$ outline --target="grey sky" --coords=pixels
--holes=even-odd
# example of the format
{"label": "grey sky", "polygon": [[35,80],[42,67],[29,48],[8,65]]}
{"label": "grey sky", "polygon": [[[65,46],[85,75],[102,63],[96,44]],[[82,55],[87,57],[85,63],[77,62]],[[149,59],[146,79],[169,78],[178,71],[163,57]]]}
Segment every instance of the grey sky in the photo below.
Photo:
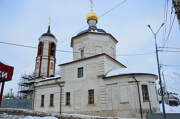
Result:
{"label": "grey sky", "polygon": [[[72,51],[70,44],[71,37],[82,30],[82,27],[87,25],[86,21],[86,17],[90,10],[90,5],[89,0],[20,0],[16,1],[8,0],[0,0],[0,12],[1,16],[0,23],[0,41],[15,43],[33,46],[37,46],[39,37],[45,32],[47,31],[48,17],[51,17],[51,30],[58,40],[57,49]],[[151,24],[153,29],[157,30],[163,21],[164,1],[150,0],[127,0],[127,2],[99,19],[97,26],[112,34],[119,42],[117,45],[117,54],[125,55],[128,54],[135,54],[152,53],[147,55],[133,56],[117,56],[117,60],[124,64],[128,67],[145,69],[151,71],[156,71],[156,63],[155,54],[150,52],[155,52],[154,43],[152,34],[147,27],[147,24]],[[22,74],[33,72],[34,68],[37,49],[32,49],[0,44],[0,55],[1,53],[0,61],[15,67],[13,81],[7,82],[5,85],[5,92],[6,94],[12,87],[16,92],[18,88],[17,84],[19,79]],[[122,1],[123,0],[94,0],[94,10],[99,16],[101,15]],[[168,46],[179,47],[180,41],[180,34],[177,19],[176,19],[168,42]],[[180,53],[160,53],[161,62],[165,64],[180,65],[179,59],[180,57]],[[57,52],[57,65],[72,60],[72,53]],[[163,70],[174,70],[178,73],[180,73],[180,67],[163,67]],[[163,29],[158,35],[158,43],[160,47],[163,42],[162,38],[163,34]],[[170,14],[171,6],[170,4],[168,13]],[[169,27],[169,21],[167,25]]]}

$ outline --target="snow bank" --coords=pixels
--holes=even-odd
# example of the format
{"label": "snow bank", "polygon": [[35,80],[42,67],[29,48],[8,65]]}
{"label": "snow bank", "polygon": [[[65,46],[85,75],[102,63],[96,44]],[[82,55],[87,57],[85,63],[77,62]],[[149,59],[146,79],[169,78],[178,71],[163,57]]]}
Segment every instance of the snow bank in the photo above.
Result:
{"label": "snow bank", "polygon": [[30,116],[26,116],[22,118],[19,119],[58,119],[55,117],[48,116],[46,117],[36,117]]}
{"label": "snow bank", "polygon": [[139,69],[127,68],[117,68],[119,69],[115,69],[107,73],[106,76],[107,77],[119,75],[128,74],[135,74],[133,73],[142,74],[140,73],[145,74],[143,73],[148,74],[153,74],[157,75],[155,74],[157,73],[153,72],[147,70],[146,72],[143,68],[143,70]]}
{"label": "snow bank", "polygon": [[63,113],[62,116],[67,117],[78,117],[84,119],[137,119],[135,118],[127,118],[113,117],[105,117],[97,116],[93,116],[78,114],[69,114]]}
{"label": "snow bank", "polygon": [[[4,109],[0,109],[0,113],[4,113],[2,114],[4,115],[0,114],[0,119],[136,119],[134,118],[128,118],[112,117],[107,117],[93,116],[78,114],[68,114],[64,113],[61,115],[58,113],[49,113],[34,111],[33,110],[19,109],[8,108],[8,109],[2,108]],[[16,118],[10,118],[12,117],[18,117]],[[1,116],[3,117],[5,118],[1,118]]]}

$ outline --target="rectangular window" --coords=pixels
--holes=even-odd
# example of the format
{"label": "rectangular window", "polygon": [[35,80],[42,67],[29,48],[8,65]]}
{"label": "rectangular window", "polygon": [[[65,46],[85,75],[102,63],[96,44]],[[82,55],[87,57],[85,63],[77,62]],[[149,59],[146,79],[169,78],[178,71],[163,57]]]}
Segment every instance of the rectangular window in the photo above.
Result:
{"label": "rectangular window", "polygon": [[66,104],[67,106],[70,105],[70,92],[66,92]]}
{"label": "rectangular window", "polygon": [[149,101],[149,97],[148,86],[146,85],[142,85],[142,89],[143,101]]}
{"label": "rectangular window", "polygon": [[83,76],[83,67],[79,67],[81,68],[78,68],[78,78],[84,77]]}
{"label": "rectangular window", "polygon": [[80,53],[82,59],[84,56],[84,48],[80,50],[80,52],[81,54]]}
{"label": "rectangular window", "polygon": [[41,105],[39,106],[44,107],[44,95],[41,95]]}
{"label": "rectangular window", "polygon": [[94,89],[90,89],[92,90],[88,90],[88,104],[94,104]]}
{"label": "rectangular window", "polygon": [[50,94],[50,105],[51,107],[54,106],[54,94]]}

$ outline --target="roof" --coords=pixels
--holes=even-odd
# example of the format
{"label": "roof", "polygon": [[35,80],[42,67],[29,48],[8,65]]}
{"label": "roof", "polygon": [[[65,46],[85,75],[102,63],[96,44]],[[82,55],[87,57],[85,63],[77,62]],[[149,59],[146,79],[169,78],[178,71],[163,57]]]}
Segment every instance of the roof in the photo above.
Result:
{"label": "roof", "polygon": [[88,29],[82,31],[77,34],[78,35],[79,35],[89,32],[102,33],[106,33],[106,31],[105,30],[96,28],[97,29],[92,29],[88,28]]}
{"label": "roof", "polygon": [[47,32],[41,35],[41,37],[44,36],[49,36],[55,38],[55,36],[51,33],[50,26],[48,26],[48,28]]}
{"label": "roof", "polygon": [[96,30],[90,29],[86,29],[88,30],[85,30],[79,33],[75,36],[71,38],[71,47],[73,47],[73,41],[74,39],[79,37],[82,36],[89,34],[103,35],[107,35],[111,37],[116,43],[118,42],[110,33],[106,33],[103,29],[94,29]]}
{"label": "roof", "polygon": [[104,78],[114,77],[128,75],[136,75],[134,74],[143,75],[152,75],[157,76],[156,73],[148,71],[142,70],[143,69],[138,70],[140,69],[125,68],[117,68],[119,69],[115,69],[107,73],[105,77]]}
{"label": "roof", "polygon": [[61,78],[61,76],[59,75],[57,75],[53,77],[43,78],[39,79],[41,80],[36,81],[36,84],[38,82],[42,82],[52,80]]}
{"label": "roof", "polygon": [[90,59],[91,59],[101,56],[105,55],[107,57],[111,60],[112,60],[117,63],[124,67],[127,67],[110,56],[105,53],[101,53],[103,54],[100,54],[89,57],[84,58],[70,62],[58,65],[61,66],[62,66],[74,63],[87,60]]}

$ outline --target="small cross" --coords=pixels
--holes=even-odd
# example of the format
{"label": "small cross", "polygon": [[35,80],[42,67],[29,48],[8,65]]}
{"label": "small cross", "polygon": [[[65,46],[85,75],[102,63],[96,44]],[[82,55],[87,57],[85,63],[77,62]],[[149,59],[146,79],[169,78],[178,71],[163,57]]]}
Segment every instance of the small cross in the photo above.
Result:
{"label": "small cross", "polygon": [[94,5],[93,0],[90,0],[91,6],[91,12],[93,12],[93,9]]}
{"label": "small cross", "polygon": [[48,26],[50,26],[51,20],[50,16],[48,19]]}

